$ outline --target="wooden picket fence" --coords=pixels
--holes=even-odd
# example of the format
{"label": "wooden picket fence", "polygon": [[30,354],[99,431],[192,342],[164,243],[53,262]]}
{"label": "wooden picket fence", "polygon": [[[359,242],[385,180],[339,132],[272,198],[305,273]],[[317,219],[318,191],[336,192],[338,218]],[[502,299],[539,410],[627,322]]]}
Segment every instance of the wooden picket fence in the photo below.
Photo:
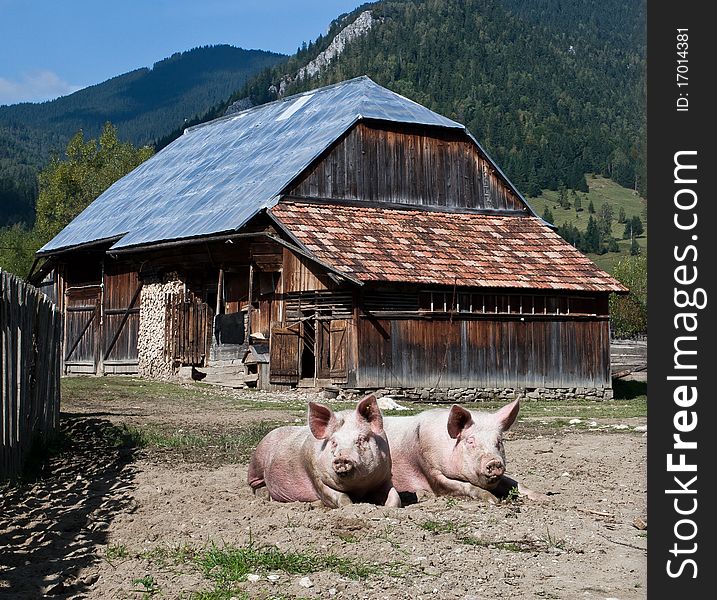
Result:
{"label": "wooden picket fence", "polygon": [[62,323],[61,314],[48,298],[35,288],[7,272],[0,270],[0,367],[2,371],[0,379],[0,415],[1,419],[0,478],[11,478],[21,473],[30,449],[37,443],[44,444],[58,430],[60,406],[60,344],[62,333]]}

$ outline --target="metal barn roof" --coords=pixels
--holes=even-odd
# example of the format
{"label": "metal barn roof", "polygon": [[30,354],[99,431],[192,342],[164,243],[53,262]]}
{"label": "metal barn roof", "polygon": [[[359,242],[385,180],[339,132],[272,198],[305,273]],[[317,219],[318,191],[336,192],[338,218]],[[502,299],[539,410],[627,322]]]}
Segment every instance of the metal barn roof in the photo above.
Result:
{"label": "metal barn roof", "polygon": [[106,190],[38,253],[43,254],[104,240],[115,240],[114,249],[214,234],[238,229],[262,209],[274,206],[282,190],[348,129],[362,118],[466,130],[463,126],[377,84],[364,76],[334,85],[300,94],[237,113],[186,130],[182,136]]}

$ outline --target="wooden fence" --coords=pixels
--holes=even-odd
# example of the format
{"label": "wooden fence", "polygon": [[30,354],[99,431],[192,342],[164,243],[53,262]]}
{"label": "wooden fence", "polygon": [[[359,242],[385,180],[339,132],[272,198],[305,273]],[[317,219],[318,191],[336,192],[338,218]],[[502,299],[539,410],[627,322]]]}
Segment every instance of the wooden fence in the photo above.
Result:
{"label": "wooden fence", "polygon": [[58,429],[60,405],[60,357],[59,350],[62,331],[61,315],[49,299],[35,288],[12,275],[0,270],[0,367],[2,371],[0,379],[0,415],[1,419],[0,478],[14,477],[21,472],[29,451],[35,443],[44,443]]}

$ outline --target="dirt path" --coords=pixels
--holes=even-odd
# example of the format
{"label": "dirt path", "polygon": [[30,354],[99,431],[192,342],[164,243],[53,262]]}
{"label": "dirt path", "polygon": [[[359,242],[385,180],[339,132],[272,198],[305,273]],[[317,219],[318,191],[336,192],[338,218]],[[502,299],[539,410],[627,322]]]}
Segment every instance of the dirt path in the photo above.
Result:
{"label": "dirt path", "polygon": [[[361,504],[334,510],[309,505],[272,503],[253,497],[245,484],[246,462],[227,455],[232,449],[204,446],[192,456],[175,448],[119,449],[108,428],[112,423],[183,429],[215,436],[238,431],[258,421],[293,422],[302,412],[303,397],[292,398],[286,409],[267,408],[268,396],[253,410],[209,395],[199,398],[113,402],[103,398],[65,403],[63,423],[72,439],[72,449],[52,460],[43,479],[24,487],[5,490],[0,506],[0,598],[42,598],[217,598],[464,599],[643,599],[646,595],[646,535],[632,523],[646,515],[646,436],[631,429],[645,420],[633,420],[629,429],[608,432],[559,429],[546,432],[518,423],[506,443],[510,474],[534,489],[550,494],[549,501],[541,504],[520,501],[491,506],[463,499],[427,498],[399,510]],[[214,547],[227,552],[262,555],[237,582],[223,587],[224,565],[209,566],[207,551]],[[291,561],[313,557],[316,567],[293,567]],[[274,565],[268,563],[265,546],[282,559]]]}

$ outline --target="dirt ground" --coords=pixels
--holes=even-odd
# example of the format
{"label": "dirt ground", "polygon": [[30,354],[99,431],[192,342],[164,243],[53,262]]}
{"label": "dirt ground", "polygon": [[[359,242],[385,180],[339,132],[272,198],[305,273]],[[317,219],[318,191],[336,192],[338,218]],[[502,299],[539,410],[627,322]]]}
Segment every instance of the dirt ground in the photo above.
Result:
{"label": "dirt ground", "polygon": [[[233,400],[196,386],[176,397],[114,398],[109,394],[63,400],[63,431],[69,446],[50,460],[36,480],[0,491],[0,598],[90,598],[285,599],[310,598],[418,600],[423,599],[641,599],[646,597],[646,533],[639,520],[646,520],[646,418],[596,419],[583,426],[550,427],[546,419],[520,418],[506,437],[509,475],[550,497],[543,504],[514,499],[494,506],[464,499],[427,497],[398,510],[362,504],[332,510],[312,505],[275,503],[254,497],[245,482],[247,453],[228,443],[225,438],[263,421],[265,427],[302,420],[308,394],[278,395],[255,393],[251,400]],[[278,549],[282,556],[334,557],[331,561],[301,570],[263,563],[222,588],[221,567],[208,568],[196,559],[212,549],[265,549]],[[186,447],[136,446],[116,441],[117,425],[154,428],[160,432],[202,436],[219,442]],[[337,568],[337,564],[362,567],[363,571]]]}

